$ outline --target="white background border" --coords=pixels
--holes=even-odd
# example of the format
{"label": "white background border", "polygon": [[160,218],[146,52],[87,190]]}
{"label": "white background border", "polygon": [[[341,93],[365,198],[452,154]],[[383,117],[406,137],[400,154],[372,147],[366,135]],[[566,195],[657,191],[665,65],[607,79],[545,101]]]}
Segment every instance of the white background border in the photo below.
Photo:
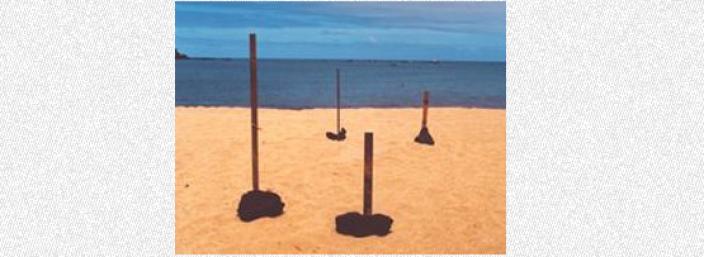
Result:
{"label": "white background border", "polygon": [[[507,255],[600,256],[704,256],[704,14],[704,1],[508,1],[507,6]],[[170,1],[102,1],[89,4],[66,1],[52,1],[41,4],[10,0],[0,5],[0,251],[2,256],[31,255],[100,255],[159,256],[174,254],[174,3]]]}

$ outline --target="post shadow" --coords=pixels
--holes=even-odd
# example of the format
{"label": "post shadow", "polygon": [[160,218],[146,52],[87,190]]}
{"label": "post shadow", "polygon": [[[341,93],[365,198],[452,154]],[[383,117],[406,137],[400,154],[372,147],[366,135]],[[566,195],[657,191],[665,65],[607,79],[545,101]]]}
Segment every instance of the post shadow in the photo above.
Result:
{"label": "post shadow", "polygon": [[257,86],[256,51],[256,37],[254,33],[249,34],[250,54],[250,94],[251,116],[252,160],[252,182],[253,190],[249,191],[242,196],[237,210],[239,218],[243,221],[248,222],[263,217],[275,217],[283,214],[283,210],[284,204],[276,193],[269,191],[259,191],[259,184],[258,153],[258,115],[257,110],[258,106],[257,99]]}

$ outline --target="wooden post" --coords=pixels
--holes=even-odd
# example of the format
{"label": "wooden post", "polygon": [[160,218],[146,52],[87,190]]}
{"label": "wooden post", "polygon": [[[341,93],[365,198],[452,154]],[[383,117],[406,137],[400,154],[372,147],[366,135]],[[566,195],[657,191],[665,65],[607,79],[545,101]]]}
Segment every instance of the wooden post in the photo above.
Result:
{"label": "wooden post", "polygon": [[423,107],[422,126],[422,127],[426,127],[427,125],[427,117],[429,101],[429,92],[424,90],[423,95],[422,101]]}
{"label": "wooden post", "polygon": [[340,130],[340,74],[339,69],[336,69],[336,89],[337,113],[337,132],[339,136]]}
{"label": "wooden post", "polygon": [[258,158],[258,123],[257,110],[258,106],[257,99],[257,80],[256,57],[256,37],[254,33],[250,33],[249,37],[250,49],[250,94],[251,116],[251,127],[252,149],[252,175],[253,191],[259,191],[259,181]]}
{"label": "wooden post", "polygon": [[373,133],[367,132],[365,133],[364,150],[364,191],[363,214],[366,215],[372,215],[372,178],[373,174],[372,170],[373,162]]}

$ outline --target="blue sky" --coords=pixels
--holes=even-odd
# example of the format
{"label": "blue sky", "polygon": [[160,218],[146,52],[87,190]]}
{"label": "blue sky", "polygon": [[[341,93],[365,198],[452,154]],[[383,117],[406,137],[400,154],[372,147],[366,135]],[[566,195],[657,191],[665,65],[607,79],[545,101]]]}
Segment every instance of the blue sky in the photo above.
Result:
{"label": "blue sky", "polygon": [[176,2],[176,46],[180,52],[196,57],[224,57],[241,58],[248,57],[248,34],[254,31],[257,35],[259,58],[351,59],[440,60],[505,61],[505,2],[281,2]]}

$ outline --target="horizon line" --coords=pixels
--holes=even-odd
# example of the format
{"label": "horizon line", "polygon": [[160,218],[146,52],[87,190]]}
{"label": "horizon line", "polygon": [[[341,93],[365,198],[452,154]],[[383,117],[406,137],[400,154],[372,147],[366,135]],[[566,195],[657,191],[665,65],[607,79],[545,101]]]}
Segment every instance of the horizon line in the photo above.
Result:
{"label": "horizon line", "polygon": [[[401,61],[434,62],[478,62],[501,63],[506,63],[505,59],[502,61],[494,60],[465,60],[443,59],[373,59],[351,58],[305,58],[299,57],[295,58],[269,57],[265,58],[257,57],[258,60],[311,60],[334,61]],[[248,57],[193,57],[186,55],[188,57],[185,59],[198,60],[198,59],[205,60],[237,60],[239,59],[246,60],[250,58]]]}

